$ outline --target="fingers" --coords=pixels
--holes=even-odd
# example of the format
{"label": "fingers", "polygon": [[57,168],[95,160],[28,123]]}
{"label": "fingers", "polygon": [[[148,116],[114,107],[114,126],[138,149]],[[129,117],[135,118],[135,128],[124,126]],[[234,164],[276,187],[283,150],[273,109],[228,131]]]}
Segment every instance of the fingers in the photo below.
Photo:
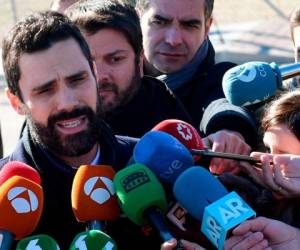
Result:
{"label": "fingers", "polygon": [[175,249],[175,248],[177,244],[177,240],[173,238],[174,239],[168,240],[170,241],[164,242],[161,246],[161,250],[170,250]]}
{"label": "fingers", "polygon": [[[221,130],[207,137],[206,141],[209,141],[211,146],[211,150],[217,152],[223,152],[249,155],[250,148],[244,141],[240,135],[236,132],[224,130]],[[224,172],[230,172],[235,174],[239,172],[238,163],[237,161],[225,159],[217,158],[213,158],[210,164],[210,171],[217,174],[220,174]]]}
{"label": "fingers", "polygon": [[240,249],[249,249],[255,250],[266,249],[264,248],[268,247],[268,241],[266,240],[261,232],[253,232],[255,233],[250,232],[245,235],[241,236],[234,236],[228,239],[225,243],[225,249],[239,250]]}
{"label": "fingers", "polygon": [[249,232],[256,232],[260,231],[263,232],[265,228],[268,224],[270,221],[270,220],[264,217],[256,217],[258,218],[248,220],[243,222],[237,227],[233,230],[233,234],[237,236],[241,236],[244,235]]}
{"label": "fingers", "polygon": [[185,250],[205,250],[204,248],[195,243],[184,240],[181,240],[182,246],[183,246]]}

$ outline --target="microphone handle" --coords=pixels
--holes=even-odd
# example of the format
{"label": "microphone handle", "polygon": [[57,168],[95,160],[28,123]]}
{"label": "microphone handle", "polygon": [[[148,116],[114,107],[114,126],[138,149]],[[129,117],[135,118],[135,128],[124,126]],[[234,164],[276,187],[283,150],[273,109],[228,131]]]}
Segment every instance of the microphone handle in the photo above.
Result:
{"label": "microphone handle", "polygon": [[91,220],[93,221],[89,221],[88,220],[87,225],[88,230],[97,230],[101,231],[103,230],[103,226],[101,222],[97,220]]}
{"label": "microphone handle", "polygon": [[284,80],[300,75],[300,63],[294,63],[292,64],[281,66],[279,68],[281,75],[282,79]]}
{"label": "microphone handle", "polygon": [[[190,152],[194,155],[204,156],[214,158],[214,157],[219,158],[230,159],[234,160],[245,161],[250,163],[254,165],[261,166],[261,161],[258,159],[246,155],[242,155],[230,153],[219,152],[215,152],[207,149],[203,150],[191,149]],[[270,162],[270,164],[273,164],[273,162]]]}
{"label": "microphone handle", "polygon": [[[162,215],[156,208],[152,207],[149,207],[146,212],[148,217],[149,217],[154,226],[158,231],[160,235],[160,236],[164,242],[168,241],[174,238],[174,237],[170,232],[163,221]],[[184,248],[179,240],[178,242],[177,240],[177,246],[176,244],[175,250],[184,250]]]}
{"label": "microphone handle", "polygon": [[0,250],[6,250],[10,249],[14,240],[14,238],[13,234],[9,232],[4,230],[0,230],[1,241],[0,242]]}

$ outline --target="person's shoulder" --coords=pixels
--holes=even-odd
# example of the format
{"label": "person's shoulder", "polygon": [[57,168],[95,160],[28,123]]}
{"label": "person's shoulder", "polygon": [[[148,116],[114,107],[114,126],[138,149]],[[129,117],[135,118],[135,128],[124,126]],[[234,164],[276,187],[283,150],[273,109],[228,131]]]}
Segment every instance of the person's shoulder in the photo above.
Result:
{"label": "person's shoulder", "polygon": [[0,169],[2,169],[2,168],[9,160],[9,156],[8,156],[6,157],[5,157],[1,159],[0,160]]}
{"label": "person's shoulder", "polygon": [[176,99],[175,96],[175,95],[165,82],[161,80],[151,76],[145,75],[142,79],[144,88],[145,88],[149,95],[150,91],[156,98],[160,96],[168,97],[169,98]]}

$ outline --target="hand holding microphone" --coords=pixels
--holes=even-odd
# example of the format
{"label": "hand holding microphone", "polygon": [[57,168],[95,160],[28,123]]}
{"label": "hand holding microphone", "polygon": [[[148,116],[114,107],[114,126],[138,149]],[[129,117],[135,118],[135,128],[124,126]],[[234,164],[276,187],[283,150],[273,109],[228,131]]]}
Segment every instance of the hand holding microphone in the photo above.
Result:
{"label": "hand holding microphone", "polygon": [[212,243],[219,249],[223,249],[225,240],[228,236],[230,230],[234,228],[242,222],[255,216],[255,212],[247,205],[245,201],[234,192],[228,193],[224,186],[211,174],[206,169],[199,167],[192,167],[182,173],[175,182],[173,189],[174,194],[178,202],[193,216],[198,220],[202,221],[201,230]]}
{"label": "hand holding microphone", "polygon": [[[233,236],[226,241],[224,247],[225,250],[234,249],[271,249],[278,250],[287,249],[300,250],[300,233],[299,229],[286,224],[282,222],[262,217],[257,218],[248,220],[239,225],[238,227],[233,230]],[[254,233],[257,237],[252,237]]]}
{"label": "hand holding microphone", "polygon": [[300,197],[300,158],[298,155],[282,154],[274,155],[266,153],[254,152],[250,155],[258,159],[262,162],[262,168],[257,168],[246,163],[241,163],[242,170],[252,177],[257,183],[264,187],[273,191],[275,197],[280,198],[284,197],[287,198],[295,198]]}

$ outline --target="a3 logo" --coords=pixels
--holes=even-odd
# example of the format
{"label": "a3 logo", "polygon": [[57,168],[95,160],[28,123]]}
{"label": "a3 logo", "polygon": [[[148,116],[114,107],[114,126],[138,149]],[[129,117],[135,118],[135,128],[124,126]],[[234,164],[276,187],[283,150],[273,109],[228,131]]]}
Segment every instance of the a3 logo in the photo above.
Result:
{"label": "a3 logo", "polygon": [[[15,211],[20,214],[33,212],[36,211],[39,205],[38,199],[36,195],[30,190],[24,187],[15,187],[8,191],[7,197]],[[22,198],[26,195],[28,199]]]}
{"label": "a3 logo", "polygon": [[[111,196],[115,195],[115,191],[114,186],[112,180],[106,177],[95,176],[87,180],[85,184],[84,185],[84,193],[92,199],[92,200],[101,205],[102,204],[109,200]],[[99,183],[99,182],[103,183],[102,187],[104,183],[105,188],[97,187],[97,183]]]}

